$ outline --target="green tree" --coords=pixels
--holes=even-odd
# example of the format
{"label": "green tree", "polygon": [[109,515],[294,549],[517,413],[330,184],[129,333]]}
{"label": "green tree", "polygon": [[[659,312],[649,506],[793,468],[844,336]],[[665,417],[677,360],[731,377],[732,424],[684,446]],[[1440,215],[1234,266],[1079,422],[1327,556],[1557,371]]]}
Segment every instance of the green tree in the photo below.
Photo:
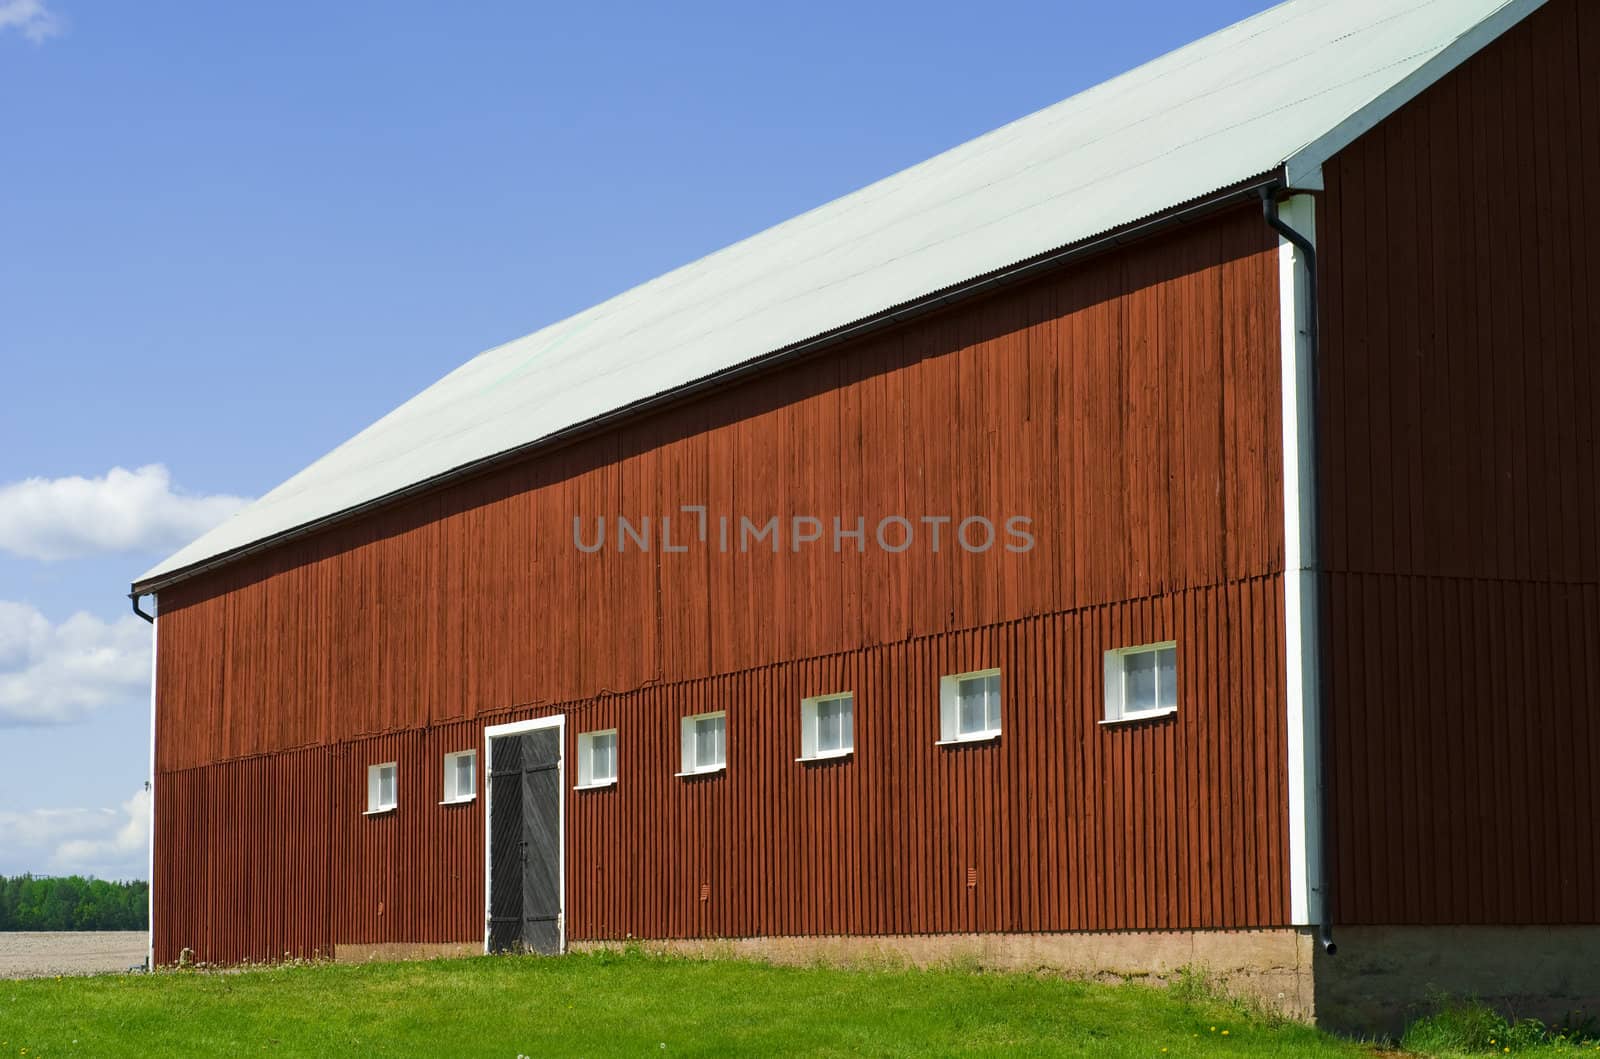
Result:
{"label": "green tree", "polygon": [[0,931],[148,930],[148,884],[142,881],[116,882],[76,876],[47,877],[23,876],[0,877]]}

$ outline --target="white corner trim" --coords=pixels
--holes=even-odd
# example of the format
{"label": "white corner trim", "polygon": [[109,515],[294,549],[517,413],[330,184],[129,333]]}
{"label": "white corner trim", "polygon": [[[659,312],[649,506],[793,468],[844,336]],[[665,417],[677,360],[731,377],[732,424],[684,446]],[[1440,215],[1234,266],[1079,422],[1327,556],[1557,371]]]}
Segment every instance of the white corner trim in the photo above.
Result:
{"label": "white corner trim", "polygon": [[971,734],[948,739],[937,740],[935,746],[951,746],[997,742],[1001,737],[1001,729],[984,732]]}
{"label": "white corner trim", "polygon": [[713,775],[724,772],[727,767],[725,762],[721,764],[700,769],[674,773],[675,778],[690,778]]}
{"label": "white corner trim", "polygon": [[1175,715],[1178,711],[1178,707],[1172,706],[1155,709],[1128,713],[1111,718],[1103,718],[1097,723],[1102,726],[1122,726],[1157,720]]}
{"label": "white corner trim", "polygon": [[1508,0],[1504,5],[1447,45],[1408,76],[1361,108],[1327,133],[1296,151],[1284,162],[1285,180],[1289,187],[1321,189],[1321,167],[1325,162],[1439,81],[1545,4],[1548,0]]}
{"label": "white corner trim", "polygon": [[154,973],[155,907],[155,871],[157,759],[156,752],[157,722],[157,686],[159,639],[159,598],[152,594],[152,608],[155,618],[152,622],[149,767],[148,778],[149,806],[147,864],[147,970]]}
{"label": "white corner trim", "polygon": [[1296,180],[1292,187],[1298,190],[1309,191],[1326,191],[1326,184],[1324,172],[1321,164],[1316,167],[1299,172]]}
{"label": "white corner trim", "polygon": [[[1318,651],[1315,499],[1317,487],[1313,448],[1314,410],[1311,405],[1313,367],[1310,362],[1309,299],[1314,297],[1302,252],[1280,236],[1279,263],[1281,416],[1284,494],[1285,692],[1291,922],[1297,926],[1319,923],[1324,912],[1320,885],[1323,848]],[[1284,222],[1315,244],[1315,202],[1310,196],[1294,196],[1282,204],[1280,214]]]}
{"label": "white corner trim", "polygon": [[[488,726],[483,729],[484,745],[479,760],[484,789],[483,846],[484,869],[483,874],[483,951],[488,955],[490,943],[492,812],[492,743],[495,738],[553,727],[558,730],[557,792],[565,789],[566,749],[566,718],[564,714],[553,715]],[[559,950],[565,952],[567,948],[566,898],[567,894],[566,851],[566,797],[562,794],[558,798]]]}
{"label": "white corner trim", "polygon": [[845,749],[819,752],[809,756],[803,756],[795,758],[795,762],[805,764],[832,761],[850,758],[854,752],[853,747]]}

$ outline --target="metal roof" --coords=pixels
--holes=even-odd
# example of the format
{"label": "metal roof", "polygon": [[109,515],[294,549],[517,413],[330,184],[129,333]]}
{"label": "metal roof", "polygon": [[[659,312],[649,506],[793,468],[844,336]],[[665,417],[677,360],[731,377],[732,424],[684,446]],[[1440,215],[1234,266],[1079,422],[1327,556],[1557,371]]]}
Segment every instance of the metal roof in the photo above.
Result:
{"label": "metal roof", "polygon": [[1317,187],[1322,162],[1538,7],[1545,0],[1293,0],[533,333],[480,354],[145,574],[134,587],[150,591],[242,551],[347,513],[753,360],[1030,259],[1084,241],[1263,174],[1281,172],[1290,186]]}

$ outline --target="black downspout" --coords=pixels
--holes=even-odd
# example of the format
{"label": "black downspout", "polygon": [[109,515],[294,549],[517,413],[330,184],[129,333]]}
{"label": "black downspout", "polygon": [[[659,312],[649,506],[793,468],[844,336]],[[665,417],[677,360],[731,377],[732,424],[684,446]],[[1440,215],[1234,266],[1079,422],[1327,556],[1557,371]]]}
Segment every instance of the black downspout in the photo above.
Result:
{"label": "black downspout", "polygon": [[153,614],[146,613],[140,606],[141,594],[129,592],[129,596],[134,614],[154,625],[155,617]]}
{"label": "black downspout", "polygon": [[[1310,240],[1283,221],[1279,213],[1278,195],[1286,189],[1275,185],[1261,190],[1266,223],[1302,253],[1310,292],[1306,308],[1309,391],[1307,396],[1312,412],[1305,441],[1311,468],[1319,468],[1318,389],[1320,338],[1318,268],[1316,248]],[[1324,680],[1318,696],[1321,715],[1318,719],[1319,745],[1319,783],[1322,789],[1318,793],[1322,847],[1318,854],[1318,887],[1322,896],[1322,915],[1318,930],[1320,943],[1328,956],[1336,955],[1337,947],[1333,934],[1334,907],[1329,860],[1331,814],[1326,779],[1330,772],[1327,752],[1330,741],[1324,737],[1327,727],[1324,721],[1328,714],[1326,686]],[[1317,536],[1321,525],[1321,489],[1315,487],[1311,490],[1309,518],[1311,529],[1309,540],[1302,540],[1302,561],[1320,582],[1320,567]],[[1320,589],[1312,598],[1319,682],[1324,674]]]}

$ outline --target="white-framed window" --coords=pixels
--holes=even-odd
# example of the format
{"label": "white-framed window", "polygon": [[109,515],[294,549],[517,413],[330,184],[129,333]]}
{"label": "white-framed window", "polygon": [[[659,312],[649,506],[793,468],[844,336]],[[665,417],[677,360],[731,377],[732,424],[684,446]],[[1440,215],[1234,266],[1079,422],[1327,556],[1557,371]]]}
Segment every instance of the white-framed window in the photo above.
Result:
{"label": "white-framed window", "polygon": [[823,760],[848,756],[853,752],[853,693],[847,692],[804,698],[801,705],[801,761]]}
{"label": "white-framed window", "polygon": [[681,754],[681,769],[678,776],[689,776],[722,771],[726,766],[726,727],[724,710],[682,717],[680,734]]}
{"label": "white-framed window", "polygon": [[1176,713],[1177,708],[1177,646],[1174,640],[1106,651],[1104,657],[1105,723],[1144,720]]}
{"label": "white-framed window", "polygon": [[618,734],[616,729],[586,732],[578,734],[578,789],[589,789],[609,786],[617,783],[618,769]]}
{"label": "white-framed window", "polygon": [[999,737],[1001,730],[1002,685],[1000,668],[941,677],[940,685],[941,713],[941,744],[991,740]]}
{"label": "white-framed window", "polygon": [[476,796],[476,772],[477,754],[474,749],[449,753],[444,756],[443,797],[442,804],[453,804],[472,801]]}
{"label": "white-framed window", "polygon": [[389,812],[397,809],[397,762],[388,762],[369,766],[367,776],[368,784],[368,802],[367,815]]}

